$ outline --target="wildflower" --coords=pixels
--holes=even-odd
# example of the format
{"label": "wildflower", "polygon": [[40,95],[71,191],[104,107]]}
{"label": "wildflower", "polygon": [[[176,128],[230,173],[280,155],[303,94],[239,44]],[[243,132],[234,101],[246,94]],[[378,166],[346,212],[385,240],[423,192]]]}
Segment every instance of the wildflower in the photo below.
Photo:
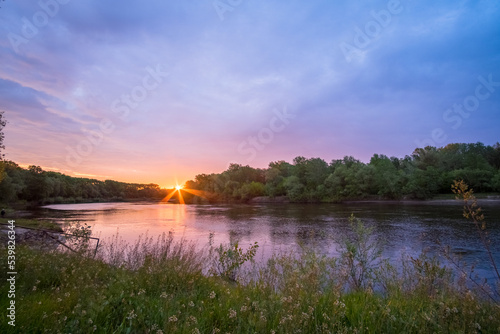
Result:
{"label": "wildflower", "polygon": [[93,324],[93,323],[92,319],[89,318],[88,322],[89,324]]}
{"label": "wildflower", "polygon": [[138,293],[138,295],[144,294],[146,291],[144,289],[140,289]]}
{"label": "wildflower", "polygon": [[212,291],[209,296],[210,299],[214,299],[216,297],[216,293],[213,291]]}
{"label": "wildflower", "polygon": [[129,320],[131,320],[137,317],[137,316],[134,311],[135,310],[131,310],[128,315],[127,318]]}
{"label": "wildflower", "polygon": [[244,312],[248,310],[248,307],[245,305],[243,305],[240,310],[242,312]]}
{"label": "wildflower", "polygon": [[216,334],[220,332],[220,329],[216,328],[214,328],[212,332],[212,334]]}
{"label": "wildflower", "polygon": [[63,300],[61,298],[57,298],[57,302],[61,302]]}
{"label": "wildflower", "polygon": [[93,331],[96,331],[97,330],[97,326],[95,324],[93,327]]}
{"label": "wildflower", "polygon": [[178,318],[174,315],[168,318],[169,322],[177,322],[178,320]]}
{"label": "wildflower", "polygon": [[194,303],[195,302],[191,301],[187,304],[191,307],[194,307]]}
{"label": "wildflower", "polygon": [[160,296],[160,298],[167,298],[168,296],[169,295],[165,293],[167,292],[162,292]]}
{"label": "wildflower", "polygon": [[200,332],[198,328],[194,328],[192,332],[192,334],[200,334]]}
{"label": "wildflower", "polygon": [[231,309],[229,309],[229,318],[235,318],[237,314],[237,312],[235,310]]}
{"label": "wildflower", "polygon": [[188,322],[189,323],[197,324],[197,320],[196,317],[195,317],[191,315],[190,317],[189,315]]}
{"label": "wildflower", "polygon": [[163,334],[163,331],[160,329],[159,328],[156,332],[156,334]]}
{"label": "wildflower", "polygon": [[481,330],[481,327],[479,323],[475,323],[474,325],[476,329]]}
{"label": "wildflower", "polygon": [[37,290],[37,287],[35,286],[34,285],[32,290],[35,291]]}

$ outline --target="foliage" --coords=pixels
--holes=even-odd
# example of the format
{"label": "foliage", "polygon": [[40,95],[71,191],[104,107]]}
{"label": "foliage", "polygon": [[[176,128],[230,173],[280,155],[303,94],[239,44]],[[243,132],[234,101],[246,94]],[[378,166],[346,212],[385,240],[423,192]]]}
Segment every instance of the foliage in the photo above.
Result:
{"label": "foliage", "polygon": [[357,290],[372,287],[374,278],[374,271],[375,267],[380,261],[382,250],[382,245],[373,239],[373,228],[366,227],[361,220],[351,215],[349,222],[351,233],[341,240],[340,259],[341,266],[350,288]]}
{"label": "foliage", "polygon": [[[471,190],[465,181],[461,180],[459,181],[455,180],[452,186],[452,190],[458,200],[463,200],[464,203],[463,216],[472,221],[481,240],[483,246],[487,252],[491,264],[496,275],[497,283],[500,287],[500,274],[490,246],[491,242],[488,236],[484,214],[483,215],[482,210],[478,205],[477,200],[472,189]],[[499,291],[495,291],[496,297],[500,297]]]}
{"label": "foliage", "polygon": [[70,247],[74,250],[78,252],[87,252],[90,242],[90,238],[92,233],[91,226],[86,223],[82,223],[78,221],[76,222],[67,222],[64,227],[64,231],[66,234],[66,243],[69,243]]}
{"label": "foliage", "polygon": [[188,181],[189,187],[206,192],[210,201],[248,201],[255,197],[266,195],[270,197],[285,196],[292,202],[332,202],[346,200],[367,199],[429,199],[440,194],[450,194],[449,184],[455,179],[459,178],[463,179],[476,189],[482,192],[500,191],[500,143],[488,147],[481,143],[474,144],[450,144],[441,148],[430,147],[418,148],[410,155],[403,158],[389,157],[384,155],[374,154],[369,163],[364,163],[350,156],[327,163],[319,158],[296,157],[291,164],[284,161],[270,162],[268,169],[259,169],[235,164],[231,164],[227,171],[219,174],[198,174],[193,181]]}
{"label": "foliage", "polygon": [[15,163],[10,161],[2,161],[0,165],[4,167],[4,178],[0,183],[0,202],[10,203],[18,201],[28,201],[39,204],[68,203],[111,200],[138,199],[146,198],[161,199],[167,195],[167,190],[161,188],[155,184],[133,184],[114,181],[111,180],[101,181],[94,179],[71,177],[60,173],[44,171],[38,166],[30,166],[26,169],[22,168]]}
{"label": "foliage", "polygon": [[245,251],[238,245],[238,242],[233,242],[227,245],[220,244],[219,247],[210,250],[210,254],[215,254],[215,259],[213,259],[213,265],[209,272],[234,282],[237,280],[237,276],[243,264],[249,261],[253,261],[258,248],[258,243],[256,242]]}
{"label": "foliage", "polygon": [[[44,252],[19,246],[16,250],[16,269],[20,274],[16,278],[16,328],[8,325],[5,315],[0,321],[0,333],[157,333],[424,333],[498,333],[500,329],[500,310],[498,306],[478,297],[474,290],[464,289],[442,272],[442,267],[432,259],[421,257],[414,261],[404,256],[400,264],[408,269],[399,274],[389,263],[373,268],[374,274],[386,289],[376,293],[368,289],[344,290],[348,283],[340,273],[340,263],[335,259],[307,250],[297,255],[275,254],[265,263],[257,264],[242,278],[245,284],[229,282],[218,277],[203,274],[207,256],[182,241],[175,242],[169,233],[155,241],[145,237],[133,245],[122,244],[117,239],[108,242],[100,249],[95,259],[68,252]],[[9,290],[6,272],[0,274],[0,290]],[[0,295],[0,307],[5,310],[8,306],[7,292]],[[6,263],[7,252],[1,251],[0,261]]]}
{"label": "foliage", "polygon": [[[203,174],[196,175],[195,179],[186,182],[186,188],[201,191],[208,202],[245,202],[261,196],[277,197],[286,196],[291,202],[334,202],[346,200],[373,199],[429,199],[441,194],[450,194],[449,184],[456,179],[463,179],[472,187],[481,192],[500,192],[500,142],[490,147],[480,143],[474,144],[452,144],[439,148],[432,147],[418,148],[410,155],[400,158],[374,154],[367,164],[349,156],[328,163],[319,158],[296,157],[292,163],[281,161],[271,162],[266,170],[232,163],[227,170],[221,173]],[[3,178],[0,183],[0,202],[30,201],[38,204],[86,202],[90,201],[136,199],[141,198],[162,199],[167,196],[168,191],[155,184],[130,184],[111,180],[101,181],[93,179],[69,177],[60,173],[43,171],[40,167],[34,166],[24,169],[10,161],[0,161],[0,174]],[[193,195],[185,192],[185,201],[189,203],[199,199]]]}

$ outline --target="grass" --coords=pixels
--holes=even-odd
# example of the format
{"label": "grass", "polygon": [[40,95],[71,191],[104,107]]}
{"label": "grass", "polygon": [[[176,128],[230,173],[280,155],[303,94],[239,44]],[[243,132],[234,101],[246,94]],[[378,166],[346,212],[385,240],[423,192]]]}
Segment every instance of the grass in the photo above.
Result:
{"label": "grass", "polygon": [[[351,285],[351,267],[364,264],[339,258],[330,258],[305,249],[299,254],[275,254],[267,263],[232,267],[238,270],[234,280],[222,275],[209,274],[218,262],[228,263],[229,252],[197,251],[194,246],[184,241],[175,242],[171,233],[155,239],[142,237],[133,245],[126,245],[115,239],[100,248],[96,258],[89,256],[83,248],[80,254],[56,251],[42,251],[20,246],[16,249],[16,328],[7,324],[8,318],[1,316],[0,333],[260,333],[500,333],[500,306],[480,296],[463,282],[456,279],[434,259],[422,255],[417,259],[402,256],[400,270],[385,261],[369,267],[370,274],[362,285]],[[0,273],[0,308],[5,311],[8,306],[6,272]],[[343,255],[352,259],[355,251],[350,242]],[[7,252],[1,251],[0,262],[7,263]],[[226,245],[226,250],[234,249],[234,245]]]}
{"label": "grass", "polygon": [[51,221],[47,220],[42,220],[23,218],[1,218],[0,223],[5,224],[7,224],[9,220],[14,220],[15,222],[15,226],[22,227],[26,227],[33,228],[42,229],[59,232],[62,232],[62,229],[60,225]]}

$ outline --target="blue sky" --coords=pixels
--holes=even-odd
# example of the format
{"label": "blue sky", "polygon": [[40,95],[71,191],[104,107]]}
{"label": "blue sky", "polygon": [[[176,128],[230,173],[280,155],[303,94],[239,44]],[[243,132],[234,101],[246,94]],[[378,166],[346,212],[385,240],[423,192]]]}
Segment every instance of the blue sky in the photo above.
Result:
{"label": "blue sky", "polygon": [[23,165],[33,164],[68,174],[136,182],[154,182],[166,187],[184,181],[199,173],[220,172],[232,162],[264,168],[271,161],[292,159],[296,156],[320,157],[328,161],[350,155],[367,162],[374,153],[401,157],[412,152],[417,146],[443,146],[452,142],[481,142],[492,145],[500,140],[500,3],[496,1],[297,1],[257,0],[112,2],[108,1],[43,0],[39,2],[5,0],[0,7],[0,108],[9,122],[5,130],[6,158]]}

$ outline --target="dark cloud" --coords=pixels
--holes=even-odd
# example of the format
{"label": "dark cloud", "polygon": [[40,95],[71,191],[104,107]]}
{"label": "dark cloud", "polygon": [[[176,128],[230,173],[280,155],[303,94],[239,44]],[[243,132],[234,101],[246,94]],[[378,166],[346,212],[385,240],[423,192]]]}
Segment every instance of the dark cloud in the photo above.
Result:
{"label": "dark cloud", "polygon": [[[374,20],[373,12],[388,11],[388,1],[281,1],[244,1],[220,17],[211,1],[170,2],[129,0],[118,3],[93,0],[68,2],[15,51],[9,40],[9,33],[22,34],[23,17],[31,20],[42,9],[37,2],[11,2],[2,9],[0,51],[3,63],[0,69],[0,95],[2,107],[14,116],[6,134],[20,143],[10,142],[9,149],[14,157],[35,157],[40,151],[57,158],[46,163],[64,164],[65,145],[75,146],[87,137],[82,128],[96,130],[102,120],[110,119],[116,127],[81,165],[82,172],[100,174],[91,167],[108,160],[124,163],[123,152],[138,154],[155,166],[171,160],[180,165],[190,154],[189,163],[201,162],[219,166],[222,160],[247,162],[237,149],[238,144],[267,126],[275,108],[288,107],[296,116],[251,163],[261,165],[280,156],[311,155],[333,159],[348,154],[368,159],[371,154],[404,155],[412,152],[417,142],[428,138],[434,128],[443,128],[449,141],[483,141],[489,144],[496,142],[500,86],[455,132],[443,119],[444,111],[474,93],[480,75],[500,82],[500,38],[500,5],[495,1],[467,2],[432,2],[400,1],[401,12],[391,15],[390,22],[348,61],[340,46],[344,43],[354,45],[355,36]],[[170,76],[162,77],[158,86],[150,91],[142,89],[150,69],[155,68],[161,63]],[[124,118],[112,108],[115,102],[134,93],[139,100]],[[43,147],[36,142],[36,136],[45,138]],[[34,151],[21,154],[29,146]]]}

